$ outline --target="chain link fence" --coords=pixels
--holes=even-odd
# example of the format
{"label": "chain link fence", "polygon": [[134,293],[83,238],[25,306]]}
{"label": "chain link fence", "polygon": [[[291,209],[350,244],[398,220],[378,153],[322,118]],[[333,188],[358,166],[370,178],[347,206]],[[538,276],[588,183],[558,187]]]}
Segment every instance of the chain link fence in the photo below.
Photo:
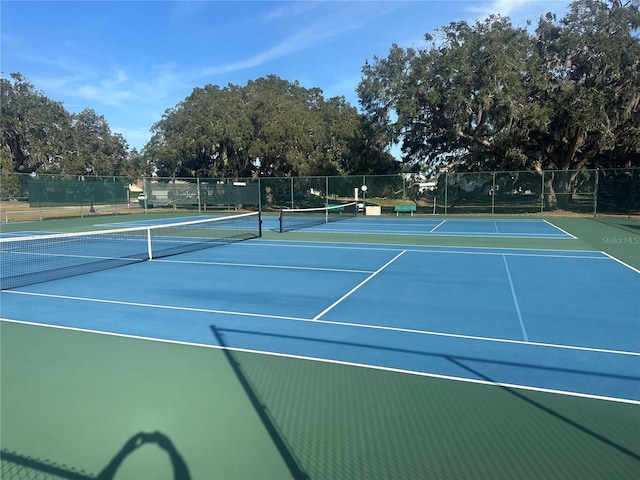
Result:
{"label": "chain link fence", "polygon": [[444,172],[431,179],[412,174],[386,175],[245,178],[235,179],[161,178],[156,177],[133,180],[121,177],[92,177],[33,174],[29,175],[3,173],[0,179],[0,199],[1,221],[5,222],[59,217],[104,214],[134,213],[146,211],[187,210],[200,212],[250,210],[276,211],[282,208],[318,207],[330,203],[357,200],[368,213],[394,214],[396,204],[415,203],[417,214],[448,215],[508,215],[512,214],[609,215],[640,215],[640,168],[563,171]]}

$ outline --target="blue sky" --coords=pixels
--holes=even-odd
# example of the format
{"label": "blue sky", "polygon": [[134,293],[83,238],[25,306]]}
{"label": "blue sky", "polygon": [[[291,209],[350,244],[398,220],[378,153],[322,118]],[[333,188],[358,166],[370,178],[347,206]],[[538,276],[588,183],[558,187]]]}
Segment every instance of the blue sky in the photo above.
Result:
{"label": "blue sky", "polygon": [[393,42],[404,47],[424,48],[423,35],[458,20],[474,21],[494,12],[509,16],[514,24],[524,27],[526,19],[535,19],[549,11],[562,15],[567,9],[570,0],[520,0],[306,1],[70,1],[1,0],[1,68],[3,78],[17,71],[49,98],[63,103],[68,112],[77,112],[89,107],[105,117],[112,130],[123,135],[130,147],[142,148],[150,138],[150,129],[166,110],[175,106],[196,88],[208,84],[223,86],[230,84],[244,86],[248,81],[273,74],[307,88],[320,87],[325,97],[344,96],[353,106],[359,106],[355,91],[365,61],[386,56]]}

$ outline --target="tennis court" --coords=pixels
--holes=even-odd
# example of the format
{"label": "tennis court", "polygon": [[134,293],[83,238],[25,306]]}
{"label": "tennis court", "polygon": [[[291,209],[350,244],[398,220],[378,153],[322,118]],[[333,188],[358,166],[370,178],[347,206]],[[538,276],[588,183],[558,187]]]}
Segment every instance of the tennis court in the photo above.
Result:
{"label": "tennis court", "polygon": [[[393,234],[402,235],[480,237],[515,238],[545,238],[568,239],[575,238],[569,233],[559,228],[548,221],[540,219],[526,220],[515,220],[501,219],[497,220],[479,219],[441,219],[420,217],[406,218],[378,217],[362,217],[338,222],[330,222],[309,226],[311,230],[320,232],[341,233],[377,234],[388,235]],[[279,230],[273,218],[266,217],[265,228],[275,231]]]}
{"label": "tennis court", "polygon": [[[384,218],[354,218],[278,235],[276,217],[264,217],[262,238],[221,230],[232,239],[219,248],[189,248],[144,262],[128,252],[126,265],[43,282],[38,268],[20,272],[20,281],[2,292],[2,478],[42,472],[64,478],[263,478],[636,478],[640,471],[640,282],[637,235],[589,220]],[[126,241],[145,251],[149,238]],[[148,219],[118,223],[129,228]],[[107,257],[95,248],[88,257]],[[173,225],[175,218],[150,222]],[[98,227],[113,230],[112,221]],[[188,229],[189,238],[202,237]]]}

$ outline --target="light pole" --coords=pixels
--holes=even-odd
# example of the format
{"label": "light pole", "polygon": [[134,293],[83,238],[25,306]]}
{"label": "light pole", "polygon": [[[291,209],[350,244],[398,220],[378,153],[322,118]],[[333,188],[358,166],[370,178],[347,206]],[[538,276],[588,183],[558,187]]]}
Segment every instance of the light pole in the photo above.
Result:
{"label": "light pole", "polygon": [[361,190],[363,194],[363,214],[366,215],[366,195],[367,189],[368,189],[366,185],[362,185]]}

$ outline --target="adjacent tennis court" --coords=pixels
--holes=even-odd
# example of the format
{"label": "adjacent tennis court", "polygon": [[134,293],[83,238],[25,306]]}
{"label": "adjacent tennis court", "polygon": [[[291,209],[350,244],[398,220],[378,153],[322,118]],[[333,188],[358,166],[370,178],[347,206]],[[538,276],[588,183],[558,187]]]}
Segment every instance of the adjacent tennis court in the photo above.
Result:
{"label": "adjacent tennis court", "polygon": [[[250,214],[231,226],[194,217],[186,227],[168,218],[119,222],[129,231],[117,233],[112,222],[100,225],[100,240],[81,244],[90,235],[49,235],[43,246],[8,250],[8,245],[41,243],[38,236],[3,242],[2,341],[2,473],[47,472],[66,478],[94,478],[116,471],[119,478],[268,478],[635,478],[640,472],[640,260],[636,233],[589,220],[381,218],[357,217],[280,235],[277,217],[265,217],[259,227]],[[54,257],[63,273],[47,277],[25,257]],[[106,260],[118,262],[119,268],[103,269]],[[113,244],[125,252],[117,260]]]}
{"label": "adjacent tennis court", "polygon": [[[320,224],[317,217],[300,216],[289,220],[286,216],[284,222],[285,228],[290,222],[294,229],[301,225],[314,231],[337,233],[382,234],[449,236],[472,237],[525,238],[537,238],[576,239],[571,234],[559,228],[548,221],[540,219],[524,220],[517,220],[501,219],[497,220],[477,219],[431,219],[422,217],[404,218],[379,217],[349,218],[345,221],[333,222],[331,217],[327,217],[330,221],[324,222],[323,216],[319,217]],[[276,231],[279,229],[272,218],[267,217],[265,228]],[[343,219],[338,215],[337,220]]]}

